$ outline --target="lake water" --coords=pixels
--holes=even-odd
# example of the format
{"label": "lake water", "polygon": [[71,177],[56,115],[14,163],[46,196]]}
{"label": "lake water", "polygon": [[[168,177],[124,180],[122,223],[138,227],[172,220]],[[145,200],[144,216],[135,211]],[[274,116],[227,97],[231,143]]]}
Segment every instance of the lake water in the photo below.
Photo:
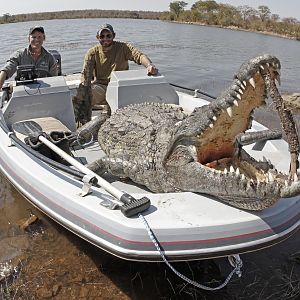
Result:
{"label": "lake water", "polygon": [[[108,19],[80,19],[78,20],[54,20],[0,25],[0,33],[3,38],[0,49],[0,65],[3,65],[8,56],[13,50],[27,45],[28,29],[35,24],[42,24],[46,31],[46,48],[58,50],[62,57],[63,73],[71,73],[81,70],[84,56],[87,50],[98,42],[95,37],[98,25],[107,22],[112,24],[116,32],[116,39],[131,42],[149,56],[158,67],[161,73],[165,75],[168,81],[192,88],[199,88],[216,96],[232,79],[233,75],[242,63],[250,58],[263,53],[269,53],[278,57],[282,65],[282,91],[300,91],[300,42],[276,37],[253,33],[186,24],[180,24],[148,20]],[[139,67],[133,64],[132,68]]]}
{"label": "lake water", "polygon": [[[264,250],[242,256],[245,266],[243,279],[236,279],[225,289],[219,292],[210,293],[192,289],[179,279],[163,264],[133,263],[119,260],[86,243],[47,218],[28,203],[1,175],[0,180],[0,262],[12,259],[13,263],[22,267],[18,278],[14,279],[15,285],[10,294],[4,291],[0,283],[0,299],[45,299],[143,299],[288,299],[283,297],[288,292],[297,299],[297,288],[291,288],[291,281],[299,290],[300,280],[299,257],[299,233],[277,246]],[[254,56],[264,53],[269,53],[278,57],[282,65],[282,84],[280,89],[282,93],[300,92],[300,42],[266,35],[186,24],[180,24],[147,20],[113,19],[83,19],[79,20],[57,20],[0,25],[0,33],[2,40],[0,51],[0,65],[4,64],[10,53],[16,49],[27,45],[27,36],[29,28],[36,24],[43,25],[46,31],[46,49],[57,49],[61,53],[63,73],[73,73],[81,70],[83,58],[87,50],[97,43],[95,36],[98,25],[108,22],[113,25],[117,35],[116,39],[131,42],[149,56],[169,82],[190,88],[199,88],[206,93],[217,95],[230,83],[234,74],[243,62]],[[176,264],[176,267],[189,277],[200,282],[208,282],[214,279],[223,280],[229,269],[224,259],[214,261]],[[19,227],[20,220],[29,216],[30,212],[36,213],[42,222],[25,234]],[[262,118],[271,124],[274,117],[264,114]],[[131,69],[139,67],[131,63]]]}

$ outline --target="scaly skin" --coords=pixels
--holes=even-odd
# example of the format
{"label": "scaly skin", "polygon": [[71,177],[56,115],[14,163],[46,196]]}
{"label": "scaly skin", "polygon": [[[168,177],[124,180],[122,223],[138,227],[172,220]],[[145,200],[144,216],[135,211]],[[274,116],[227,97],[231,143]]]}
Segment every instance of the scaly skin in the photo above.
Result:
{"label": "scaly skin", "polygon": [[[235,207],[251,210],[259,210],[272,206],[280,197],[289,197],[300,194],[300,185],[296,173],[299,150],[299,144],[294,123],[290,121],[292,116],[283,109],[278,109],[283,127],[286,133],[292,157],[291,172],[290,176],[277,172],[269,162],[257,162],[242,149],[243,140],[248,143],[247,139],[243,139],[243,133],[251,127],[252,115],[254,109],[264,104],[268,92],[275,98],[278,108],[282,100],[275,85],[274,80],[279,78],[280,62],[276,57],[269,55],[263,55],[250,60],[241,66],[239,72],[235,75],[232,85],[212,103],[195,109],[190,115],[186,115],[181,108],[151,103],[139,105],[133,105],[119,110],[104,123],[99,130],[98,141],[107,156],[89,165],[91,169],[99,173],[107,171],[122,178],[129,178],[135,182],[144,185],[154,192],[172,192],[189,191],[203,193],[217,197]],[[268,133],[257,133],[260,139],[269,138]]]}

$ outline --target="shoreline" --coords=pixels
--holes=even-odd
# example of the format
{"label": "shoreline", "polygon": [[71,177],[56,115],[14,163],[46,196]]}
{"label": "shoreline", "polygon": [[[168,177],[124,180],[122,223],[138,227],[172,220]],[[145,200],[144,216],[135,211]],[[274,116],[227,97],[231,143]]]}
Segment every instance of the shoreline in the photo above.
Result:
{"label": "shoreline", "polygon": [[279,34],[273,32],[265,31],[256,31],[248,29],[240,28],[242,27],[230,26],[212,25],[205,24],[205,23],[198,22],[194,22],[176,21],[166,21],[168,22],[182,24],[187,24],[201,26],[214,27],[222,29],[226,29],[233,30],[248,32],[254,33],[268,35],[283,38],[292,40],[296,41],[300,41],[300,39],[298,39],[295,37],[288,36]]}

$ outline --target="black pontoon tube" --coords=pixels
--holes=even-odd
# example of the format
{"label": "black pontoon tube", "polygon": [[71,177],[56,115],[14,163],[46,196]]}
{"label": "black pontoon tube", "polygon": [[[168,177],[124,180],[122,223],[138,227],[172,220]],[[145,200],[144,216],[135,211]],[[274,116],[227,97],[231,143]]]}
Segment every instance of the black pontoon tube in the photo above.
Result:
{"label": "black pontoon tube", "polygon": [[201,91],[198,89],[193,89],[181,86],[171,83],[170,84],[170,85],[178,88],[186,90],[195,92],[211,98],[214,99],[216,99],[216,97]]}

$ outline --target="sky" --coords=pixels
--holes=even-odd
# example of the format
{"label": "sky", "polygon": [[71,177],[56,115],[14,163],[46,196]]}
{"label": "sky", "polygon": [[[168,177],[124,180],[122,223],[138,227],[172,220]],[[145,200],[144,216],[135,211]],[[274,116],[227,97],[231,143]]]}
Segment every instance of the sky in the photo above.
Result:
{"label": "sky", "polygon": [[[0,7],[0,16],[7,13],[12,14],[10,15],[16,14],[38,12],[45,12],[67,10],[96,9],[100,9],[107,10],[111,9],[116,10],[132,10],[155,11],[168,11],[169,9],[170,0],[111,0],[107,1],[99,0],[88,0],[86,1],[78,0],[15,0],[13,1],[6,1]],[[218,3],[226,3],[236,7],[238,6],[247,5],[253,8],[257,9],[258,6],[263,5],[268,6],[272,14],[278,14],[281,18],[288,17],[293,17],[300,20],[300,0],[248,0],[244,1],[240,0],[214,0]],[[191,1],[187,0],[188,6],[185,8],[189,9],[196,1]]]}

